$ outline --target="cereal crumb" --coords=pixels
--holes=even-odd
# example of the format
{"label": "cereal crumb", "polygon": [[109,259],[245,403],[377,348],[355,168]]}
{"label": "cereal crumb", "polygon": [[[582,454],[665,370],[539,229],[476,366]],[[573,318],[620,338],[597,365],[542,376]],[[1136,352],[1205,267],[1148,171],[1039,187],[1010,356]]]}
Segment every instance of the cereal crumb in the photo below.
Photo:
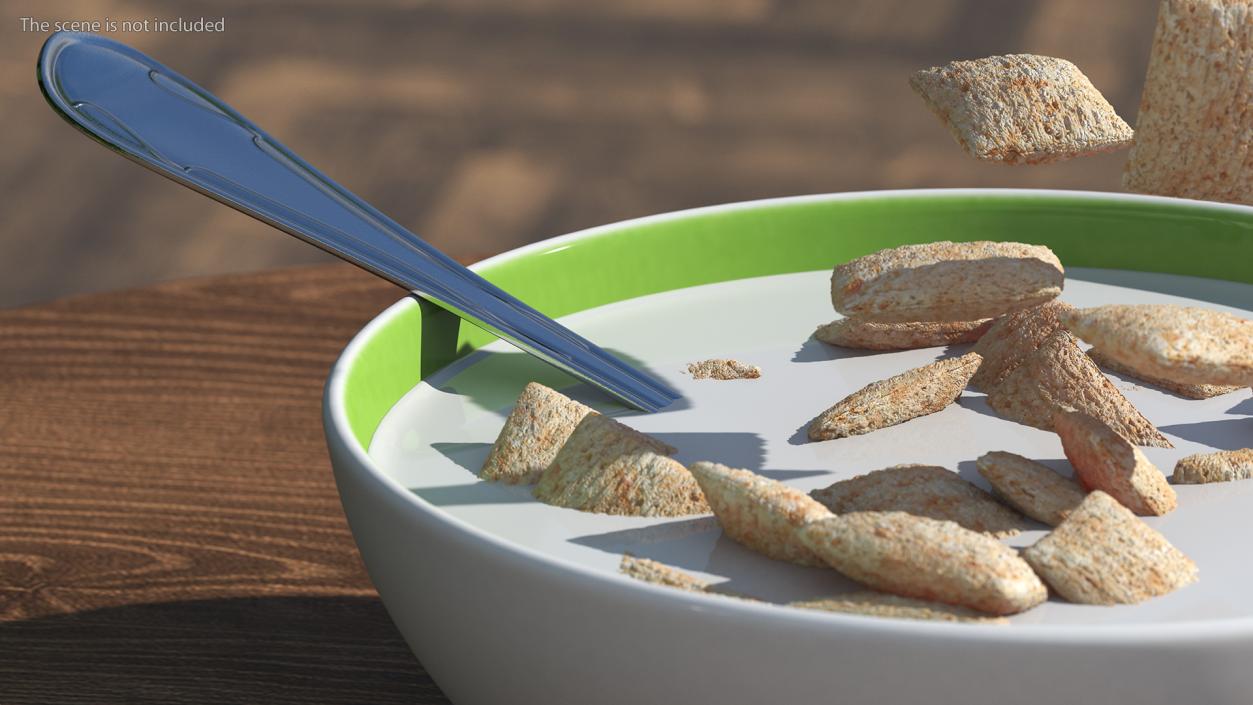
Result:
{"label": "cereal crumb", "polygon": [[759,367],[751,365],[732,359],[709,359],[688,364],[686,371],[695,379],[733,380],[738,379],[756,379],[761,377],[761,371]]}
{"label": "cereal crumb", "polygon": [[703,592],[709,587],[709,583],[684,572],[653,560],[637,557],[629,553],[624,553],[620,562],[619,571],[624,575],[645,582],[679,589],[692,592]]}
{"label": "cereal crumb", "polygon": [[885,618],[992,624],[1009,624],[1004,617],[985,614],[965,607],[904,597],[875,591],[866,590],[824,598],[791,602],[790,607]]}
{"label": "cereal crumb", "polygon": [[1172,478],[1176,484],[1194,484],[1235,481],[1253,478],[1253,447],[1235,450],[1189,455],[1179,460],[1175,466]]}

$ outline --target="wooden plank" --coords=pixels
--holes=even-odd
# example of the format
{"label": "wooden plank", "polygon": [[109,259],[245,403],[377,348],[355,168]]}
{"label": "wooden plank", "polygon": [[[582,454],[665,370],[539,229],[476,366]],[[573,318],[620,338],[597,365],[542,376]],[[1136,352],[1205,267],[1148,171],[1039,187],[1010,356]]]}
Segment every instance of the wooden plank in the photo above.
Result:
{"label": "wooden plank", "polygon": [[326,454],[320,423],[320,395],[329,366],[348,337],[403,292],[345,264],[170,283],[146,289],[77,298],[31,308],[0,311],[0,594],[0,699],[7,703],[436,703],[445,701],[405,647],[368,581],[342,514]]}

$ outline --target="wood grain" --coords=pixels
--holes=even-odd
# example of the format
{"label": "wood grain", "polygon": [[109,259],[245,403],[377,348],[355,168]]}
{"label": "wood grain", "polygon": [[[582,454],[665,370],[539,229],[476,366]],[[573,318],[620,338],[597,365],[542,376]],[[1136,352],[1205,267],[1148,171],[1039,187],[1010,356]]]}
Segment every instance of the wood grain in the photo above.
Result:
{"label": "wood grain", "polygon": [[329,468],[320,423],[320,396],[327,369],[354,331],[402,292],[345,264],[184,281],[139,290],[84,297],[0,313],[0,637],[0,703],[423,703],[446,702],[400,640],[366,577],[342,514]]}

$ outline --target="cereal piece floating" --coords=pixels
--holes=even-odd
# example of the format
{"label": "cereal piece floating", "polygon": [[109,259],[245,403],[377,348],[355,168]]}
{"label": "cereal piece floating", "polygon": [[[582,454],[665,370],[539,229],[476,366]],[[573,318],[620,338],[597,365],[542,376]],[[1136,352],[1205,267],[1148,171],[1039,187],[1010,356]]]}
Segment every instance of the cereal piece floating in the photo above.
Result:
{"label": "cereal piece floating", "polygon": [[899,512],[858,512],[833,517],[808,524],[798,532],[804,544],[837,571],[872,588],[902,596],[963,606],[979,611],[1000,615],[1014,614],[1038,605],[1046,599],[1047,591],[1033,571],[1012,549],[990,536],[965,529],[952,522],[936,520]]}
{"label": "cereal piece floating", "polygon": [[842,318],[819,327],[813,336],[821,342],[847,348],[877,350],[905,350],[976,342],[991,324],[991,319],[981,319],[969,321],[880,323],[850,318]]}
{"label": "cereal piece floating", "polygon": [[1059,408],[1055,413],[1054,427],[1062,442],[1064,453],[1074,469],[1077,481],[1089,491],[1102,490],[1135,513],[1141,515],[1163,515],[1175,509],[1177,502],[1176,494],[1161,471],[1152,464],[1139,449],[1110,427],[1091,415],[1072,409]]}
{"label": "cereal piece floating", "polygon": [[812,491],[811,496],[836,514],[864,511],[898,511],[934,519],[952,521],[967,529],[1003,537],[1014,535],[1030,525],[1019,514],[997,502],[992,496],[943,467],[920,465],[899,465],[832,484],[826,488]]}
{"label": "cereal piece floating", "polygon": [[756,598],[727,589],[721,584],[713,584],[659,562],[634,556],[624,552],[618,571],[627,576],[641,581],[691,592],[699,592],[712,595],[717,595],[750,601],[761,601]]}
{"label": "cereal piece floating", "polygon": [[595,411],[537,382],[531,382],[524,388],[491,450],[479,474],[482,479],[513,484],[531,484],[538,480],[540,475],[551,463],[560,449],[583,418]]}
{"label": "cereal piece floating", "polygon": [[1227,0],[1162,0],[1138,115],[1136,139],[1124,172],[1124,186],[1132,191],[1197,199],[1253,204],[1253,133],[1249,129],[1249,85],[1253,78],[1253,9],[1247,2]]}
{"label": "cereal piece floating", "polygon": [[1096,417],[1129,440],[1140,445],[1172,448],[1171,442],[1154,427],[1079,348],[1073,336],[1065,330],[1056,330],[1023,362],[987,392],[987,404],[1004,418],[1046,430],[1053,430],[1053,412],[1059,406],[1072,407]]}
{"label": "cereal piece floating", "polygon": [[1186,456],[1178,461],[1173,472],[1172,479],[1177,484],[1196,484],[1233,481],[1253,478],[1253,449],[1243,449]]}
{"label": "cereal piece floating", "polygon": [[1062,325],[1059,312],[1073,308],[1070,304],[1057,300],[997,318],[987,332],[982,336],[972,350],[983,356],[983,363],[970,381],[970,387],[986,392],[1002,380],[1026,359]]}
{"label": "cereal piece floating", "polygon": [[708,582],[656,561],[634,556],[628,553],[623,555],[618,571],[627,576],[645,582],[693,592],[704,592],[709,586]]}
{"label": "cereal piece floating", "polygon": [[757,379],[761,377],[761,371],[759,367],[751,365],[732,359],[711,359],[702,361],[690,363],[685,370],[695,379],[733,380],[740,379]]}
{"label": "cereal piece floating", "polygon": [[808,438],[812,441],[828,440],[866,433],[940,411],[954,401],[961,393],[970,377],[979,366],[981,358],[977,353],[969,353],[960,357],[941,360],[871,384],[846,397],[813,420],[808,427]]}
{"label": "cereal piece floating", "polygon": [[1121,363],[1095,348],[1091,348],[1087,352],[1088,356],[1100,367],[1115,373],[1133,378],[1160,388],[1182,397],[1199,400],[1219,396],[1240,390],[1240,386],[1179,383],[1171,380],[1142,373]]}
{"label": "cereal piece floating", "polygon": [[675,451],[672,447],[600,414],[590,414],[582,420],[533,489],[535,497],[546,504],[597,513],[642,516],[676,516],[707,513],[709,508],[695,480],[680,463],[666,456]]}
{"label": "cereal piece floating", "polygon": [[1023,552],[1023,557],[1061,597],[1074,603],[1107,605],[1136,603],[1168,593],[1196,581],[1198,573],[1195,563],[1112,497],[1099,490],[1091,493],[1057,528]]}
{"label": "cereal piece floating", "polygon": [[1055,254],[1045,246],[1008,242],[952,242],[944,241],[886,249],[851,260],[834,268],[832,280],[832,301],[836,310],[848,317],[877,322],[968,321],[991,317],[1044,303],[1058,296],[1064,285],[1064,269]]}
{"label": "cereal piece floating", "polygon": [[1002,451],[995,451],[984,454],[976,460],[977,471],[989,482],[996,494],[1024,514],[1036,520],[1055,527],[1084,499],[1086,493],[1076,481],[1061,475],[1046,466],[1016,454]]}
{"label": "cereal piece floating", "polygon": [[688,468],[699,484],[725,534],[742,545],[771,558],[809,566],[818,566],[823,564],[797,537],[797,528],[832,515],[826,508],[802,492],[749,471],[736,469],[710,462],[696,462]]}
{"label": "cereal piece floating", "polygon": [[953,62],[917,72],[910,78],[910,84],[969,154],[982,160],[1010,163],[1039,164],[1126,148],[1133,140],[1133,131],[1075,64],[1062,59],[1026,54],[1019,54]]}
{"label": "cereal piece floating", "polygon": [[799,608],[886,618],[990,624],[1008,624],[1008,620],[1002,617],[992,616],[959,606],[898,596],[886,593],[867,590],[836,595],[828,598],[791,602],[788,606]]}
{"label": "cereal piece floating", "polygon": [[1253,385],[1253,322],[1228,313],[1201,308],[1161,304],[1109,305],[1070,311],[1062,314],[1062,320],[1071,331],[1116,361],[1139,373],[1187,384],[1233,385],[1241,387]]}

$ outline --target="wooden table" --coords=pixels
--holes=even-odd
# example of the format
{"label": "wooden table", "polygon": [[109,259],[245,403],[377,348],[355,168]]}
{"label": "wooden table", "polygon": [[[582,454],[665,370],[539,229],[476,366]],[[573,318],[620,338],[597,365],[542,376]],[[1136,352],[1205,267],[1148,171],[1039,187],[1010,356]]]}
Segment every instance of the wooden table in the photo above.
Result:
{"label": "wooden table", "polygon": [[367,578],[340,508],[320,425],[320,396],[328,368],[352,333],[402,292],[345,264],[168,283],[144,289],[90,296],[0,312],[0,703],[93,703],[441,703],[448,702],[409,652]]}

